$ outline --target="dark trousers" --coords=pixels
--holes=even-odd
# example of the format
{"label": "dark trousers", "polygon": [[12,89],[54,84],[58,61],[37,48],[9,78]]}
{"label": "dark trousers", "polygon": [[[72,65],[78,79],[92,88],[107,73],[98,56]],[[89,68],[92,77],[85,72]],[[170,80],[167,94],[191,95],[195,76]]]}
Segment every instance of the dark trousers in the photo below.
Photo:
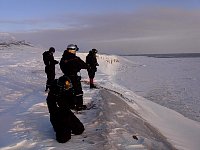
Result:
{"label": "dark trousers", "polygon": [[45,72],[47,76],[46,86],[46,90],[48,90],[48,89],[53,81],[54,81],[55,77],[55,67],[47,66],[45,66]]}
{"label": "dark trousers", "polygon": [[83,92],[81,83],[80,79],[81,81],[81,77],[76,75],[70,75],[67,77],[69,77],[72,83],[74,89],[75,95],[74,103],[75,107],[79,107],[83,106]]}
{"label": "dark trousers", "polygon": [[77,135],[82,134],[85,129],[84,130],[84,126],[80,121],[74,114],[71,110],[62,109],[58,109],[58,111],[54,113],[50,113],[50,121],[53,127],[55,132],[56,132],[56,140],[60,143],[64,143],[71,139],[71,134],[73,134]]}
{"label": "dark trousers", "polygon": [[90,79],[93,79],[95,76],[96,69],[89,69],[91,70],[86,70],[88,71],[88,75]]}

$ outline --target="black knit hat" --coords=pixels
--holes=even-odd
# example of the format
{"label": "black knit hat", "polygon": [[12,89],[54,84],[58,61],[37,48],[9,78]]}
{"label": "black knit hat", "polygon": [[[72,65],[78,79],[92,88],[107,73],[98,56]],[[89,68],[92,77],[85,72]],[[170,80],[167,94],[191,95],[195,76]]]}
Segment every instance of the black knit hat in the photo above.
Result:
{"label": "black knit hat", "polygon": [[92,49],[91,52],[93,53],[97,53],[99,51],[95,49]]}
{"label": "black knit hat", "polygon": [[55,48],[54,47],[51,47],[50,46],[49,51],[54,53],[55,52]]}

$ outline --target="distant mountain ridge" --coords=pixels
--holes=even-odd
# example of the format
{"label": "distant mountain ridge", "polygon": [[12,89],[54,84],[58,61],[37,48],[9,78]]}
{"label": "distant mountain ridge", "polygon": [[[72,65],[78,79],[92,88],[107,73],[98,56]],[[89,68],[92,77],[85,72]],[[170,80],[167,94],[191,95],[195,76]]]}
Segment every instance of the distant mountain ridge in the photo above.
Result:
{"label": "distant mountain ridge", "polygon": [[25,40],[21,40],[21,41],[16,40],[16,38],[8,33],[0,33],[0,47],[9,47],[14,45],[21,46],[19,45],[33,46],[29,43],[25,42]]}
{"label": "distant mountain ridge", "polygon": [[26,43],[25,40],[21,40],[23,41],[13,41],[5,42],[1,41],[3,42],[0,41],[0,47],[9,47],[15,45],[21,46],[19,45],[33,46],[29,43]]}

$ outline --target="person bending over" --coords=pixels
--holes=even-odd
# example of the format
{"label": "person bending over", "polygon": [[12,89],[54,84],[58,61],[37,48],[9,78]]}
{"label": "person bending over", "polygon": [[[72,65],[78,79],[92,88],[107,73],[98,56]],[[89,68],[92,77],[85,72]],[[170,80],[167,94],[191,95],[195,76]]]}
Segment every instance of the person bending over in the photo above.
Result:
{"label": "person bending over", "polygon": [[84,126],[81,122],[74,114],[70,109],[73,104],[73,100],[75,97],[74,90],[70,80],[67,76],[62,76],[58,79],[55,79],[51,85],[50,87],[50,91],[49,92],[46,100],[50,116],[50,121],[56,134],[56,140],[60,143],[64,143],[71,139],[71,134],[73,134],[78,135],[83,133],[85,129],[84,130]]}

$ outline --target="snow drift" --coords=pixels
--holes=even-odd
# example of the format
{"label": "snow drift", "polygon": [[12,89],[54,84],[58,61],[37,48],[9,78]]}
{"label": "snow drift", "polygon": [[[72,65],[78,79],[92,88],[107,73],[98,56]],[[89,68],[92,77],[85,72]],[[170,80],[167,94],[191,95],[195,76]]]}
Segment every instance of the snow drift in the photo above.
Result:
{"label": "snow drift", "polygon": [[[0,50],[0,89],[1,93],[0,102],[0,119],[1,123],[0,134],[0,150],[21,149],[45,150],[52,149],[85,149],[90,150],[124,149],[187,149],[194,150],[200,147],[199,139],[200,135],[200,124],[187,118],[172,110],[154,103],[134,93],[129,87],[123,86],[114,79],[119,78],[123,80],[123,74],[126,74],[126,80],[130,83],[132,74],[127,75],[127,69],[136,64],[120,56],[98,55],[98,61],[100,65],[96,75],[95,81],[99,88],[92,91],[87,83],[88,79],[86,70],[81,71],[84,94],[84,103],[87,104],[93,102],[96,106],[89,110],[85,110],[76,115],[83,123],[86,129],[82,135],[78,136],[72,136],[71,140],[63,145],[56,142],[54,132],[49,121],[49,116],[46,104],[46,98],[47,94],[44,91],[45,87],[46,77],[42,60],[42,54],[44,50],[24,45],[20,46],[15,45],[8,48],[4,47]],[[56,67],[56,78],[62,75],[58,64]],[[55,59],[59,60],[62,54],[61,52],[55,52]],[[77,53],[84,61],[86,53]]]}

